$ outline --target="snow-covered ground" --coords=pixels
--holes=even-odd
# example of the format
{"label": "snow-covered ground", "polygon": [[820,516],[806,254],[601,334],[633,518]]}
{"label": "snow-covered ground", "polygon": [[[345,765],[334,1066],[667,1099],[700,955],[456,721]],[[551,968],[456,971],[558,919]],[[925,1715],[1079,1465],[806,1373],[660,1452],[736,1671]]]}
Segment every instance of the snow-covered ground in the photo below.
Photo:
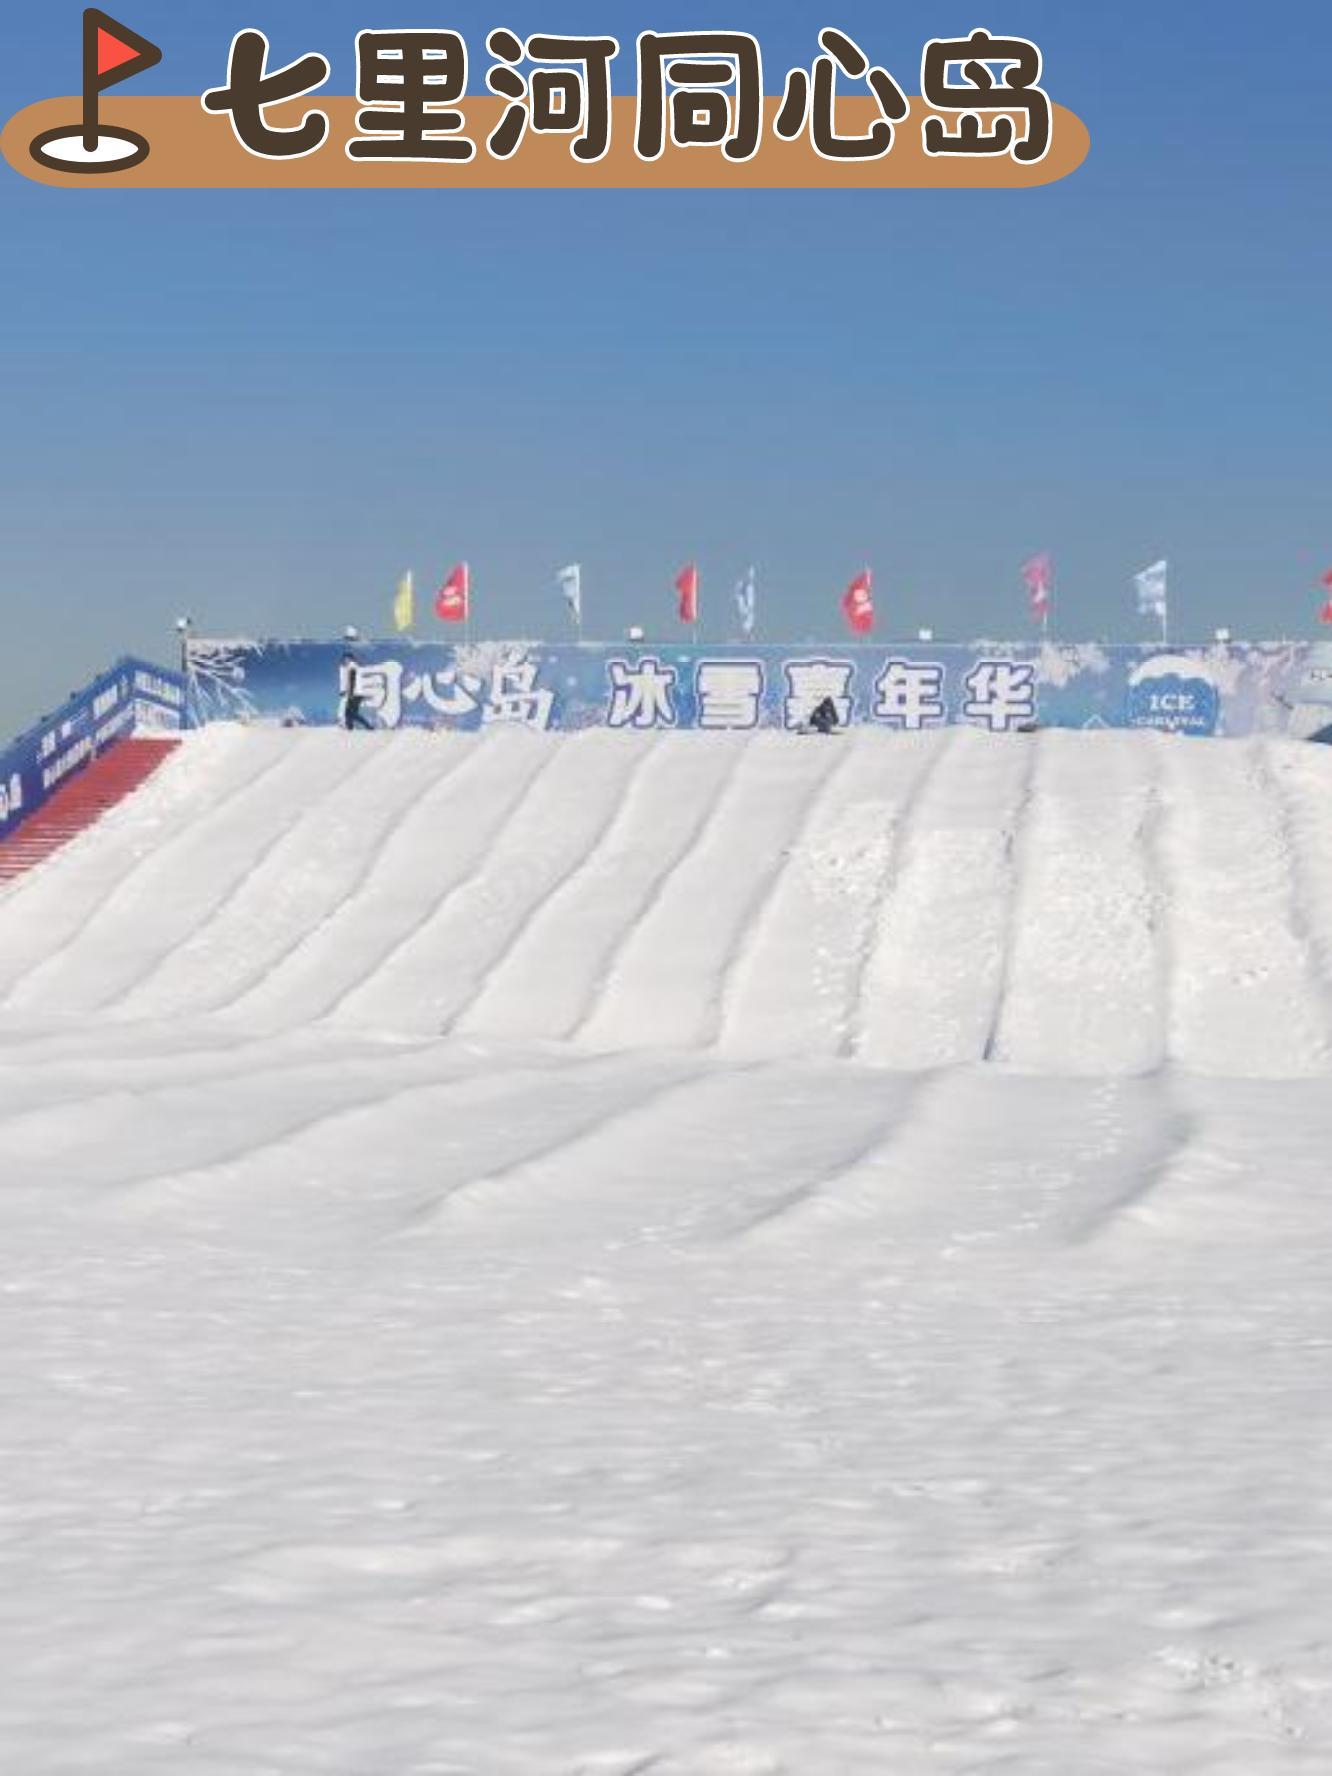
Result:
{"label": "snow-covered ground", "polygon": [[1259,1776],[1332,1767],[1332,750],[1138,735],[746,737],[352,736],[216,729],[194,738],[146,789],[0,902],[0,1771],[58,1776],[860,1776]]}

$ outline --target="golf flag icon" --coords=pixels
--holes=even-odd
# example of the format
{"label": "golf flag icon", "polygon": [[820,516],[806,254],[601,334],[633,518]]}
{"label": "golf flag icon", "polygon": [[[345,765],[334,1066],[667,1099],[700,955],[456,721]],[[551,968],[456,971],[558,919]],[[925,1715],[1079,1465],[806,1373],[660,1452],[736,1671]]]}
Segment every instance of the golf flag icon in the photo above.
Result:
{"label": "golf flag icon", "polygon": [[104,90],[160,63],[163,52],[149,40],[97,8],[87,8],[83,17],[83,118],[79,125],[63,125],[39,135],[30,145],[33,158],[45,166],[64,172],[90,174],[123,171],[141,163],[149,153],[148,141],[136,132],[100,123],[100,97]]}

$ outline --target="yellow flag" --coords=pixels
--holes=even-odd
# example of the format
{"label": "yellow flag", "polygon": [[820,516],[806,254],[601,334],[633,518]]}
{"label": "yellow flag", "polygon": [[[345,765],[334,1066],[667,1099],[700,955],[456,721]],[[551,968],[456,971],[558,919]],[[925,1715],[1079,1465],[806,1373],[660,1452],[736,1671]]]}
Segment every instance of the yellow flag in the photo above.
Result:
{"label": "yellow flag", "polygon": [[410,630],[414,621],[414,576],[410,570],[399,582],[396,590],[393,613],[396,629],[400,633]]}

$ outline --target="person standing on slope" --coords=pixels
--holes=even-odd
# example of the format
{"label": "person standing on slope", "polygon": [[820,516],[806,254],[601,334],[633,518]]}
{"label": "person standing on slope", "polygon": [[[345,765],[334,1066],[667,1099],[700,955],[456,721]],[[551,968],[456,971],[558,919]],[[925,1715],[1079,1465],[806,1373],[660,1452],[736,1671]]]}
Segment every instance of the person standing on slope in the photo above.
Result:
{"label": "person standing on slope", "polygon": [[360,668],[355,656],[350,650],[343,654],[340,669],[340,692],[339,715],[340,724],[349,731],[358,728],[371,731],[373,725],[363,712],[364,697],[360,689]]}

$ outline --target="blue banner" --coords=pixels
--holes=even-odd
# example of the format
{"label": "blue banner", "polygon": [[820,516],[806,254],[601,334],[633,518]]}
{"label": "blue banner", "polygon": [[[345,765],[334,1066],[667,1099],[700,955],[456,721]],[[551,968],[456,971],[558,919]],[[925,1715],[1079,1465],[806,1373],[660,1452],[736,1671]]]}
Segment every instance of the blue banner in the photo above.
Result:
{"label": "blue banner", "polygon": [[169,732],[183,727],[186,683],[180,674],[126,657],[0,754],[0,840],[11,835],[26,818],[37,811],[64,782],[117,741],[135,732]]}
{"label": "blue banner", "polygon": [[[560,731],[602,726],[629,730],[800,728],[821,700],[831,697],[843,725],[867,724],[908,732],[962,722],[996,733],[1041,728],[1149,728],[1194,735],[1284,734],[1325,739],[1332,735],[1332,643],[1262,643],[1173,648],[1091,644],[850,645],[845,647],[552,645],[513,641],[460,647],[408,642],[365,642],[354,646],[365,712],[377,728],[424,727],[469,730],[501,722]],[[192,639],[187,656],[191,719],[330,725],[340,719],[340,669],[345,643]]]}

